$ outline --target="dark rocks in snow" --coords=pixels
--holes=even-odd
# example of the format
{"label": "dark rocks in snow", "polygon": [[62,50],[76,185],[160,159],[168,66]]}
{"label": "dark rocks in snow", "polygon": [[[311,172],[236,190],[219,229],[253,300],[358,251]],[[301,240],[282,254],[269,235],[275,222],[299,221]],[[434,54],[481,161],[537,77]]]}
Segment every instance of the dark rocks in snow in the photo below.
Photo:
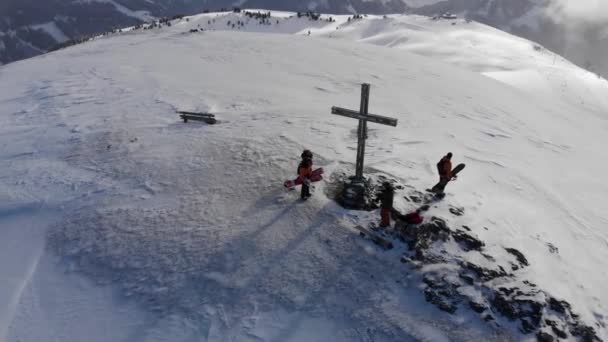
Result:
{"label": "dark rocks in snow", "polygon": [[581,340],[585,342],[600,342],[600,339],[595,332],[594,328],[584,325],[579,322],[577,322],[571,327],[570,332],[574,337],[578,337]]}
{"label": "dark rocks in snow", "polygon": [[539,328],[543,315],[543,311],[545,304],[532,298],[536,293],[533,292],[525,294],[517,288],[510,288],[500,287],[499,291],[495,292],[494,297],[491,301],[492,306],[495,310],[511,320],[520,320],[521,325],[520,328],[522,332],[527,333],[533,332]]}
{"label": "dark rocks in snow", "polygon": [[465,273],[459,273],[459,277],[463,280],[469,285],[473,285],[475,281],[475,278]]}
{"label": "dark rocks in snow", "polygon": [[512,248],[505,248],[505,249],[508,253],[514,255],[517,260],[522,267],[527,266],[529,266],[529,264],[527,260],[523,254],[521,252],[516,249]]}
{"label": "dark rocks in snow", "polygon": [[465,251],[472,251],[470,250],[481,251],[485,244],[478,239],[472,236],[461,230],[458,230],[452,234],[454,240],[458,242]]}
{"label": "dark rocks in snow", "polygon": [[[529,267],[529,262],[522,252],[514,248],[505,248],[506,252],[515,258],[511,261],[503,260],[488,254],[482,241],[471,233],[472,229],[468,226],[454,230],[440,217],[432,216],[423,223],[418,225],[395,226],[409,249],[400,260],[422,272],[423,291],[426,301],[434,305],[439,309],[450,314],[456,313],[460,307],[466,307],[479,314],[483,321],[500,323],[501,318],[516,322],[520,331],[524,334],[534,334],[539,341],[552,341],[569,338],[569,334],[583,341],[599,341],[594,329],[583,324],[567,302],[558,300],[543,291],[535,284],[527,280],[522,280],[505,268],[509,267],[513,270]],[[415,194],[404,197],[411,203],[424,203],[424,195]],[[474,261],[465,255],[478,253],[484,261]],[[393,217],[399,218],[400,213],[394,213]],[[426,265],[438,265],[427,269]],[[453,246],[457,246],[456,253]]]}
{"label": "dark rocks in snow", "polygon": [[405,195],[405,199],[414,203],[422,203],[422,199],[420,196],[412,195],[408,196],[410,197],[406,196]]}
{"label": "dark rocks in snow", "polygon": [[369,174],[362,183],[356,183],[352,181],[354,177],[350,177],[344,172],[334,172],[330,177],[329,183],[331,183],[327,189],[327,193],[328,197],[332,198],[340,205],[348,209],[352,209],[370,211],[380,208],[380,203],[379,196],[384,182],[388,182],[392,184],[394,189],[399,190],[404,188],[396,180],[380,174]]}
{"label": "dark rocks in snow", "polygon": [[498,266],[498,269],[488,269],[470,262],[464,262],[461,263],[462,268],[470,271],[477,278],[484,282],[499,278],[509,277],[511,275],[506,272],[502,266]]}
{"label": "dark rocks in snow", "polygon": [[435,275],[427,274],[423,278],[423,282],[428,286],[424,291],[425,299],[436,306],[441,310],[452,314],[456,312],[458,305],[462,300],[457,291],[459,285],[448,281],[444,278],[439,278]]}
{"label": "dark rocks in snow", "polygon": [[439,295],[436,291],[428,288],[424,290],[424,292],[426,301],[433,304],[441,310],[447,312],[451,314],[455,313],[457,309],[457,304],[445,299],[450,298]]}
{"label": "dark rocks in snow", "polygon": [[[485,244],[474,234],[468,225],[454,230],[449,226],[448,222],[440,217],[428,215],[423,223],[414,225],[407,224],[400,219],[405,215],[394,209],[391,215],[395,221],[396,237],[405,243],[407,250],[400,260],[421,273],[425,300],[439,309],[452,315],[462,307],[476,312],[485,321],[500,325],[501,320],[515,321],[522,334],[534,334],[539,340],[550,341],[568,338],[570,334],[581,341],[599,341],[594,329],[582,323],[579,316],[573,313],[569,303],[554,298],[529,281],[518,277],[511,272],[528,267],[530,263],[522,252],[514,248],[503,248],[511,257],[504,259],[504,253],[499,256],[490,254],[485,248]],[[397,189],[406,189],[399,182],[386,176],[375,174],[368,174],[363,195],[366,210],[373,210],[379,208],[377,194],[383,182],[389,181]],[[396,191],[395,198],[399,196],[426,213],[437,199],[430,199],[428,194],[412,190],[406,194]],[[348,178],[344,172],[332,174],[329,184],[326,190],[329,197],[339,199],[341,187]],[[459,216],[464,215],[464,210],[449,206],[450,213]]]}
{"label": "dark rocks in snow", "polygon": [[564,301],[560,301],[552,297],[550,297],[548,301],[549,306],[551,310],[555,311],[558,313],[565,314],[566,312],[571,310],[571,306],[566,302]]}
{"label": "dark rocks in snow", "polygon": [[484,252],[480,253],[483,257],[489,261],[494,262],[496,262],[496,259],[492,256],[486,253],[482,253]]}
{"label": "dark rocks in snow", "polygon": [[546,243],[547,247],[549,248],[549,252],[553,254],[559,254],[559,249],[551,243]]}
{"label": "dark rocks in snow", "polygon": [[495,321],[495,318],[490,314],[485,314],[487,315],[483,315],[482,318],[487,322]]}
{"label": "dark rocks in snow", "polygon": [[464,209],[462,208],[451,207],[449,210],[453,215],[458,216],[462,216],[464,213]]}
{"label": "dark rocks in snow", "polygon": [[568,334],[563,330],[559,327],[557,322],[549,319],[546,319],[545,322],[546,325],[550,327],[551,327],[553,333],[558,337],[564,339],[568,337]]}
{"label": "dark rocks in snow", "polygon": [[537,340],[540,342],[552,342],[554,341],[554,337],[551,335],[545,332],[541,331],[539,331],[536,336],[537,336]]}
{"label": "dark rocks in snow", "polygon": [[487,308],[484,304],[481,304],[473,301],[469,301],[469,305],[475,312],[480,313],[481,313],[488,309]]}

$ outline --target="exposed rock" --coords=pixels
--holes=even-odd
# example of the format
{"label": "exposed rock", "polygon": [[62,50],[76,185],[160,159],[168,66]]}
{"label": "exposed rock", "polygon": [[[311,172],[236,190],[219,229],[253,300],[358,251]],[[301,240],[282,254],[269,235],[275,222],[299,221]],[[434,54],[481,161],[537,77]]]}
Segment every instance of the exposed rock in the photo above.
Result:
{"label": "exposed rock", "polygon": [[470,262],[461,262],[461,266],[468,270],[472,271],[476,277],[483,281],[487,281],[495,279],[501,277],[508,277],[512,275],[508,273],[500,265],[498,270],[488,269],[472,263]]}
{"label": "exposed rock", "polygon": [[481,313],[487,309],[487,307],[483,304],[478,303],[470,300],[469,305],[475,312],[480,313]]}
{"label": "exposed rock", "polygon": [[455,304],[445,300],[445,297],[439,295],[437,292],[427,288],[424,291],[426,301],[435,305],[441,310],[452,314],[456,312],[457,308]]}
{"label": "exposed rock", "polygon": [[540,342],[552,342],[554,341],[554,337],[551,335],[545,332],[541,331],[539,331],[536,336],[537,336],[537,340]]}
{"label": "exposed rock", "polygon": [[[412,196],[414,195],[410,196],[409,195],[409,199],[413,202],[416,203],[420,203],[422,202],[422,198],[418,196]],[[407,199],[408,197],[406,196],[405,198]]]}
{"label": "exposed rock", "polygon": [[473,277],[463,273],[459,273],[459,277],[463,280],[469,285],[473,285],[475,279]]}
{"label": "exposed rock", "polygon": [[526,258],[521,252],[514,248],[505,248],[505,249],[508,253],[514,255],[517,260],[522,267],[525,266],[530,266],[527,259]]}
{"label": "exposed rock", "polygon": [[577,322],[571,327],[570,332],[573,336],[577,337],[581,340],[585,342],[599,342],[601,341],[597,335],[594,328],[586,326],[579,322]]}
{"label": "exposed rock", "polygon": [[545,322],[548,325],[546,326],[550,326],[554,334],[560,338],[565,339],[568,337],[567,333],[558,327],[558,323],[552,320],[547,319]]}
{"label": "exposed rock", "polygon": [[488,254],[484,253],[481,253],[482,256],[488,260],[494,262],[496,262],[496,259],[492,256]]}
{"label": "exposed rock", "polygon": [[551,329],[556,336],[560,338],[568,338],[568,334],[563,330],[559,328],[557,322],[548,319],[544,321],[547,325],[551,327]]}
{"label": "exposed rock", "polygon": [[481,251],[485,244],[476,238],[472,236],[461,230],[458,230],[452,234],[453,238],[462,246],[465,251],[470,251],[472,250]]}
{"label": "exposed rock", "polygon": [[[467,226],[453,231],[441,217],[431,216],[423,224],[396,226],[400,234],[399,238],[407,244],[409,250],[401,258],[402,262],[411,264],[422,273],[422,280],[425,285],[424,294],[426,300],[440,309],[451,314],[455,313],[462,303],[466,303],[471,310],[479,314],[482,319],[488,322],[498,320],[502,317],[518,323],[520,331],[525,334],[535,334],[539,341],[551,341],[568,338],[569,334],[583,341],[600,341],[594,329],[583,324],[567,302],[555,299],[529,281],[518,279],[516,275],[510,272],[529,266],[529,262],[522,252],[511,247],[504,250],[515,258],[510,261],[500,262],[486,251],[484,243],[471,233],[472,229]],[[465,255],[477,253],[486,260],[473,262]],[[423,266],[448,264],[450,267],[428,268]],[[399,222],[400,213],[394,210],[393,217]],[[454,242],[463,253],[454,252]],[[408,196],[415,203],[416,196]]]}
{"label": "exposed rock", "polygon": [[464,213],[464,209],[462,208],[451,207],[449,210],[452,214],[458,216],[462,216]]}
{"label": "exposed rock", "polygon": [[550,253],[554,254],[558,254],[559,253],[559,249],[551,243],[546,243],[546,244],[549,249]]}
{"label": "exposed rock", "polygon": [[558,300],[553,297],[550,297],[548,301],[549,307],[553,310],[559,313],[564,314],[567,312],[565,311],[570,311],[571,309],[570,305],[567,302]]}
{"label": "exposed rock", "polygon": [[511,248],[505,248],[506,251],[511,254],[515,256],[517,260],[523,268],[523,266],[529,266],[529,264],[527,260],[523,254],[519,251],[517,249]]}
{"label": "exposed rock", "polygon": [[553,333],[560,338],[564,339],[568,338],[568,334],[564,331],[554,326],[552,328]]}

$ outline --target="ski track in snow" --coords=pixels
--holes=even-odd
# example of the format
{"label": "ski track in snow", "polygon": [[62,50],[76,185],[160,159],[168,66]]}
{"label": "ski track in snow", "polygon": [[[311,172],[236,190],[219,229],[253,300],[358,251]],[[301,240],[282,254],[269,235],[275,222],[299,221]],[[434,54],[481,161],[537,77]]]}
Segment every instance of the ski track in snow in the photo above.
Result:
{"label": "ski track in snow", "polygon": [[[578,110],[570,95],[548,101],[515,88],[519,78],[503,83],[393,48],[371,47],[326,37],[330,29],[347,31],[381,45],[421,51],[421,47],[399,45],[413,37],[383,37],[388,23],[361,21],[339,29],[317,26],[326,38],[219,32],[185,35],[186,25],[174,25],[173,30],[129,34],[93,42],[0,68],[1,159],[8,165],[0,170],[0,186],[2,234],[32,247],[15,268],[15,281],[0,290],[0,299],[10,304],[0,310],[0,337],[7,341],[62,340],[100,340],[315,341],[504,340],[524,338],[511,327],[494,328],[465,310],[452,317],[427,304],[417,288],[419,280],[399,262],[399,251],[381,252],[350,228],[359,223],[376,219],[377,213],[347,213],[325,197],[326,184],[317,183],[314,197],[306,203],[297,202],[297,193],[282,190],[282,181],[293,176],[302,148],[311,148],[327,176],[353,161],[356,121],[329,115],[332,104],[357,109],[360,82],[373,82],[370,112],[399,117],[398,129],[371,125],[366,165],[388,173],[419,190],[435,181],[434,160],[448,149],[468,165],[460,180],[450,185],[448,201],[466,209],[467,217],[453,220],[471,226],[493,251],[509,245],[525,252],[532,265],[526,275],[550,293],[568,300],[590,325],[605,322],[607,297],[601,286],[606,282],[607,238],[602,176],[608,169],[603,163],[588,170],[589,161],[607,156],[602,147],[571,133],[575,130],[601,140],[606,118],[598,115],[592,94]],[[216,126],[179,122],[175,109],[214,112],[220,121]],[[26,206],[16,216],[9,212],[21,203],[42,203],[47,212]],[[547,250],[547,242],[560,248],[557,256]],[[9,260],[19,254],[5,248]],[[420,22],[405,27],[420,31]],[[197,17],[204,25],[211,15]]]}

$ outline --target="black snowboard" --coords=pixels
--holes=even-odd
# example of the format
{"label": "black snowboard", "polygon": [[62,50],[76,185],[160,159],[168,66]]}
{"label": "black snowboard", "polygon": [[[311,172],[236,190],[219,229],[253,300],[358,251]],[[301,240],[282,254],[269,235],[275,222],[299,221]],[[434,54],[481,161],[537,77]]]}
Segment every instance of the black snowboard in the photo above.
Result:
{"label": "black snowboard", "polygon": [[[427,191],[435,193],[443,193],[444,189],[447,184],[451,179],[446,179],[448,180],[443,180],[438,183],[430,189],[427,189]],[[460,163],[462,164],[458,164],[455,168],[453,168],[451,173],[453,177],[458,175],[458,173],[464,169],[466,165],[464,163]]]}

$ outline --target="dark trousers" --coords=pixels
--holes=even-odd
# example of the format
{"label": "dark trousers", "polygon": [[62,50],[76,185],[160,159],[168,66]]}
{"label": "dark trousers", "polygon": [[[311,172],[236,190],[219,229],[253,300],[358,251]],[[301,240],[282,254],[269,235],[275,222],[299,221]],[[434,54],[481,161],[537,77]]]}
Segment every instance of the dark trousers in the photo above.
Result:
{"label": "dark trousers", "polygon": [[307,198],[311,196],[310,191],[309,185],[305,184],[307,183],[302,183],[301,188],[301,198],[303,199]]}
{"label": "dark trousers", "polygon": [[390,217],[391,209],[389,208],[381,208],[381,221],[380,226],[383,227],[389,227],[390,225]]}
{"label": "dark trousers", "polygon": [[446,177],[440,177],[440,181],[432,188],[432,191],[438,193],[443,193],[446,186],[449,181],[450,180]]}

